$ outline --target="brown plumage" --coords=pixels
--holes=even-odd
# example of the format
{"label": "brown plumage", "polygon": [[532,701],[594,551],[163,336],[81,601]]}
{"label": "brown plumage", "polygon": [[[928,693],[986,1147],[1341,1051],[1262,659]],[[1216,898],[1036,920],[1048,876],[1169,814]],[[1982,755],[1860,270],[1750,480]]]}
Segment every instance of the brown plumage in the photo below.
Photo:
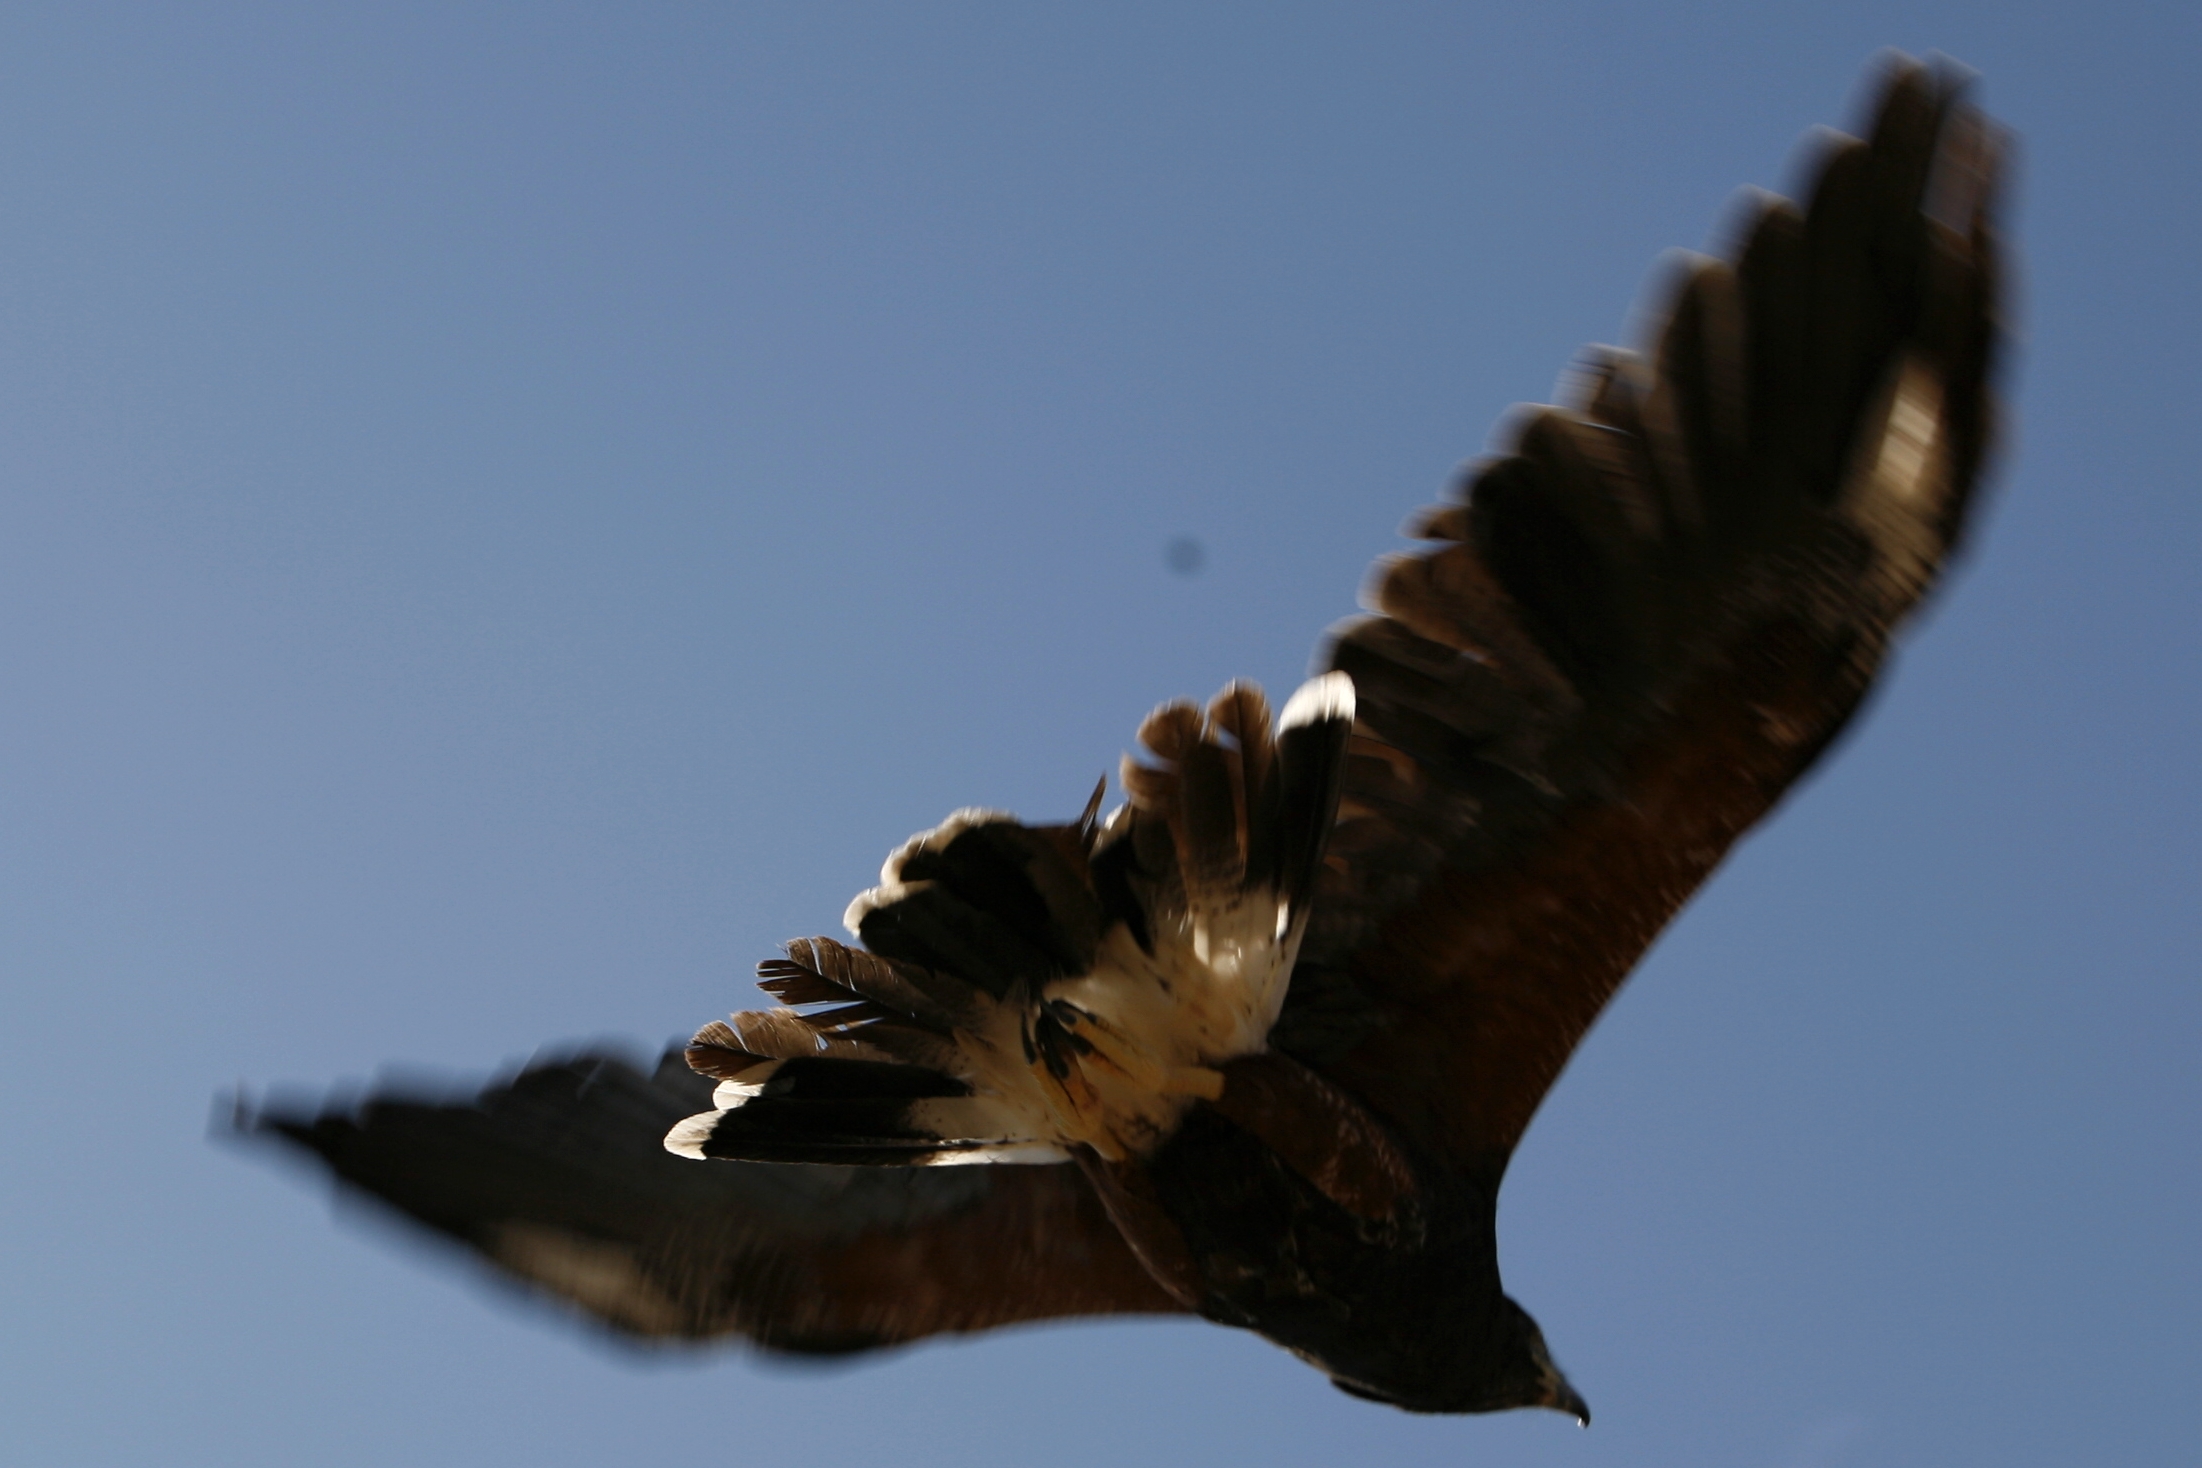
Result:
{"label": "brown plumage", "polygon": [[1262,1332],[1325,1368],[1345,1390],[1421,1411],[1546,1405],[1588,1416],[1496,1271],[1495,1200],[1509,1155],[1587,1028],[1659,932],[1728,850],[1841,733],[1884,663],[1891,637],[1955,549],[1993,440],[1999,285],[1993,218],[1999,139],[1947,74],[1891,60],[1867,139],[1823,142],[1806,206],[1757,201],[1732,257],[1682,269],[1650,364],[1612,350],[1591,357],[1573,402],[1522,416],[1511,448],[1408,529],[1427,544],[1378,565],[1365,617],[1336,630],[1318,663],[1352,678],[1351,713],[1270,741],[1268,705],[1250,688],[1158,712],[1140,732],[1156,763],[1127,768],[1128,808],[1053,828],[989,818],[936,832],[905,875],[851,910],[872,953],[805,939],[760,972],[784,1007],[706,1026],[685,1060],[734,1089],[686,1133],[693,1153],[935,1162],[986,1139],[941,1130],[991,1094],[973,1039],[1000,1014],[1021,1015],[1028,1061],[1066,1086],[1114,1042],[1090,996],[1123,955],[1165,953],[1186,903],[1277,897],[1276,947],[1291,976],[1273,1026],[1250,1047],[1193,1056],[1184,1072],[1221,1078],[1117,1150],[1040,1137],[1076,1165],[938,1168],[691,1163],[658,1149],[666,1127],[705,1106],[712,1086],[671,1053],[653,1076],[604,1056],[543,1064],[480,1096],[441,1102],[389,1096],[319,1114],[273,1106],[242,1123],[304,1142],[343,1177],[618,1328],[647,1337],[741,1335],[778,1350],[842,1351],[1055,1316],[1184,1309]]}

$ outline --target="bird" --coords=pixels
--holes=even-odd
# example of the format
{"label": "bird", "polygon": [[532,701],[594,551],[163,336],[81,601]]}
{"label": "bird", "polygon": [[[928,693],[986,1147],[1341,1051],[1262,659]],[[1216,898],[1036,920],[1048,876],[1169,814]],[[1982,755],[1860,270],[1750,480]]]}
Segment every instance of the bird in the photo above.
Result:
{"label": "bird", "polygon": [[742,1340],[783,1355],[834,1357],[1027,1322],[1125,1314],[1189,1315],[1264,1335],[1356,1397],[1419,1413],[1550,1408],[1588,1424],[1589,1409],[1499,1275],[1495,1208],[1510,1157],[1580,1040],[1650,944],[1730,850],[1839,739],[1886,668],[1894,638],[1964,544],[1999,440],[2004,291],[1997,204],[2008,146],[1953,62],[1879,60],[1862,135],[1817,134],[1800,203],[1747,193],[1729,251],[1677,262],[1646,351],[1586,348],[1556,405],[1517,411],[1500,452],[1474,465],[1372,570],[1361,614],[1325,634],[1310,678],[1277,713],[1250,683],[1154,711],[1119,774],[1122,802],[1049,825],[970,808],[901,846],[847,914],[850,941],[805,937],[758,969],[773,1004],[710,1023],[651,1063],[604,1046],[548,1053],[485,1088],[233,1099],[224,1133],[283,1145],[526,1287],[640,1341]]}

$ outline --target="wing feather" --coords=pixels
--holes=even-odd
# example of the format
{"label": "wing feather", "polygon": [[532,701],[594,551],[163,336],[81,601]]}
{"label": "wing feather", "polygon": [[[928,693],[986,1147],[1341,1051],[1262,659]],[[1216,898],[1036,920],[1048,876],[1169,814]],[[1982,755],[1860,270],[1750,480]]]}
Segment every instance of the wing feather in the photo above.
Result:
{"label": "wing feather", "polygon": [[778,1352],[845,1353],[1025,1321],[1074,1316],[1180,1312],[1133,1256],[1074,1166],[878,1168],[689,1161],[666,1153],[662,1137],[677,1120],[710,1106],[711,1080],[693,1073],[677,1048],[650,1075],[614,1055],[586,1054],[541,1062],[476,1095],[437,1097],[400,1089],[379,1091],[358,1105],[276,1104],[235,1118],[239,1134],[281,1138],[312,1152],[344,1183],[466,1247],[503,1277],[564,1301],[629,1337],[671,1342],[743,1337]]}
{"label": "wing feather", "polygon": [[1617,985],[1735,840],[1808,768],[1859,706],[1902,619],[1929,588],[1962,529],[1991,435],[1998,275],[1992,221],[1998,140],[1949,77],[1898,58],[1889,64],[1871,137],[1827,142],[1805,213],[1776,198],[1757,202],[1735,261],[1691,260],[1675,285],[1652,369],[1610,350],[1589,359],[1574,406],[1534,410],[1518,421],[1512,451],[1480,468],[1459,503],[1423,513],[1410,527],[1438,544],[1378,563],[1367,617],[1336,630],[1321,663],[1354,676],[1361,710],[1318,906],[1276,1039],[1419,1139],[1462,1163],[1501,1166],[1545,1093]]}

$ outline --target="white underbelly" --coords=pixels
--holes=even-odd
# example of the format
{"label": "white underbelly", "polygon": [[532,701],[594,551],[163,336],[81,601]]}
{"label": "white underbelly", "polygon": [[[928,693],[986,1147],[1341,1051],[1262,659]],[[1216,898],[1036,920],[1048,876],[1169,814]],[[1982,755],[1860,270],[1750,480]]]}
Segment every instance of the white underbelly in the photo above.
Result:
{"label": "white underbelly", "polygon": [[1040,998],[1087,1047],[1066,1057],[1068,1075],[1056,1076],[1041,1058],[1027,1056],[1023,1007],[1003,1004],[983,1034],[962,1036],[978,1094],[1005,1107],[1016,1130],[1060,1149],[1084,1143],[1112,1161],[1145,1153],[1171,1132],[1193,1101],[1221,1095],[1220,1064],[1262,1051],[1283,1002],[1299,934],[1280,932],[1280,905],[1270,892],[1254,892],[1229,907],[1209,910],[1203,923],[1187,917],[1155,931],[1152,955],[1141,949],[1125,926],[1114,926],[1104,937],[1089,974],[1048,984]]}

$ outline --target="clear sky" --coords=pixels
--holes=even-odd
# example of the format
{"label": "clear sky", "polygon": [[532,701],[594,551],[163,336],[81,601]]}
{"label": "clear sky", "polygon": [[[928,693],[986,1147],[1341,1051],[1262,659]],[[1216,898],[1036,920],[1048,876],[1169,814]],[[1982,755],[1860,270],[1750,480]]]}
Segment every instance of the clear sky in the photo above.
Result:
{"label": "clear sky", "polygon": [[[868,5],[109,6],[76,2],[0,13],[0,1458],[36,1465],[979,1464],[2053,1465],[2192,1461],[2202,1354],[2202,778],[2197,239],[2202,239],[2202,9],[2165,3]],[[388,1061],[476,1077],[556,1039],[622,1035],[645,1049],[753,998],[748,969],[786,936],[831,931],[891,844],[966,803],[1068,816],[1154,703],[1245,675],[1288,686],[1398,524],[1588,340],[1620,338],[1663,249],[1713,241],[1736,185],[1784,185],[1806,127],[1852,119],[1861,68],[1880,45],[1955,54],[2021,139],[2018,424],[1986,527],[1855,738],[1722,872],[1603,1019],[1525,1139],[1500,1214],[1504,1270],[1598,1418],[1416,1419],[1351,1400],[1260,1339],[1187,1322],[1035,1329],[815,1375],[731,1353],[642,1361],[330,1204],[315,1178],[208,1144],[208,1100],[220,1087],[364,1079]]]}

